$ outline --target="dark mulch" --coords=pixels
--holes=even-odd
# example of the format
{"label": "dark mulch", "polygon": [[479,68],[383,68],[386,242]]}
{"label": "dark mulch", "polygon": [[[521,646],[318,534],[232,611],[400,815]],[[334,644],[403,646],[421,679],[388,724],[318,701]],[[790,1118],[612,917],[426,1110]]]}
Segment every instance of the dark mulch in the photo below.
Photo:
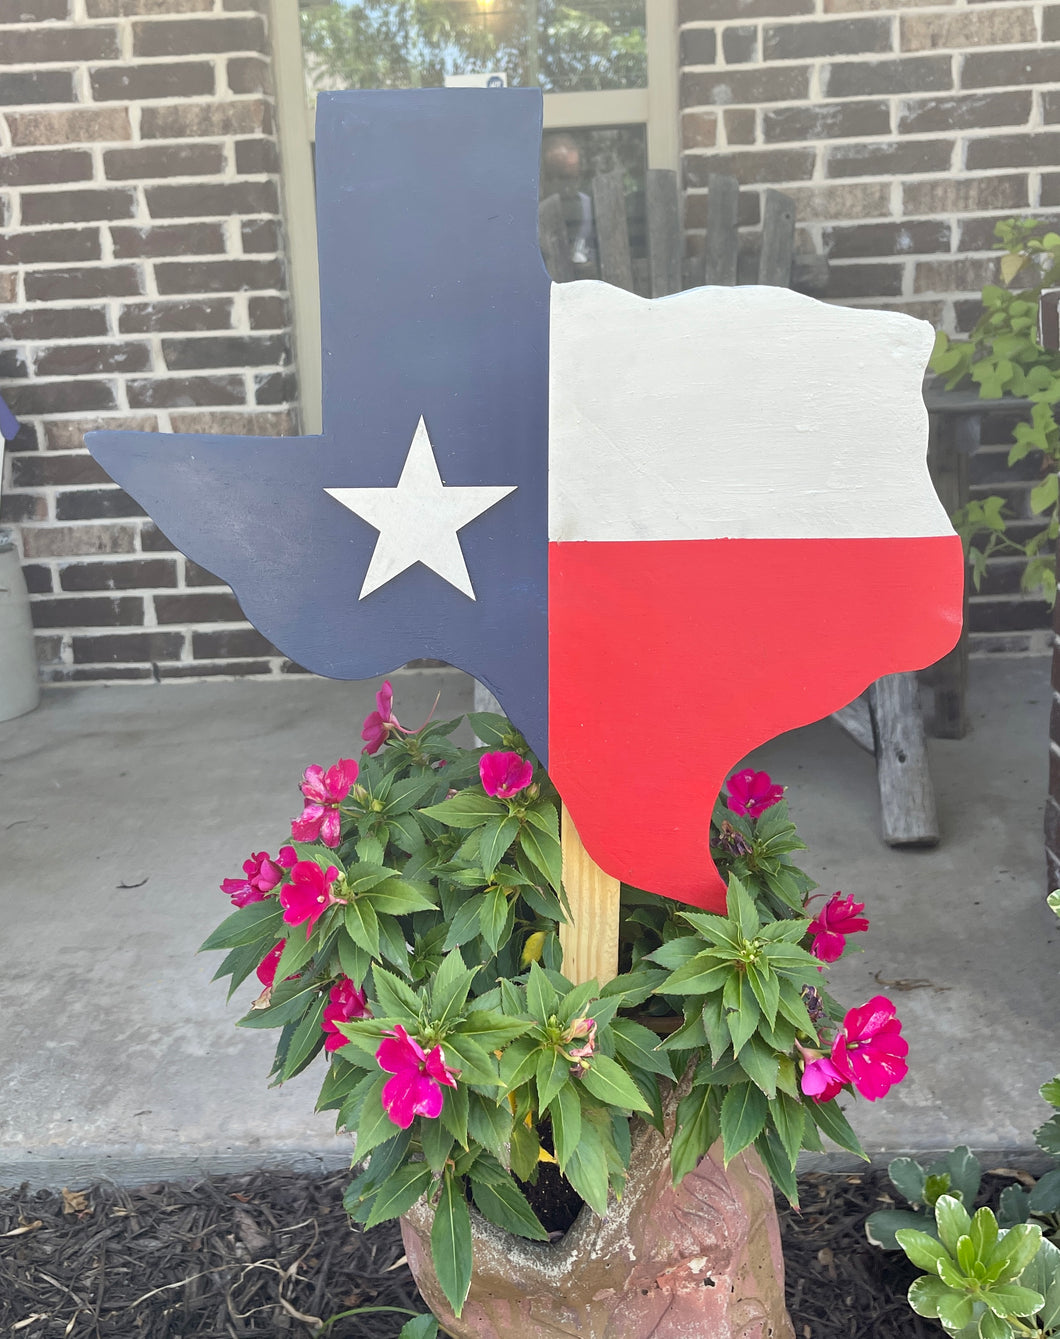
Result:
{"label": "dark mulch", "polygon": [[[267,1334],[306,1339],[334,1314],[361,1308],[393,1307],[424,1310],[406,1268],[397,1226],[389,1223],[366,1233],[351,1230],[340,1203],[346,1171],[319,1178],[280,1172],[260,1172],[177,1184],[155,1184],[132,1190],[105,1184],[62,1194],[24,1189],[0,1194],[0,1334],[21,1338],[224,1339]],[[939,1327],[915,1317],[903,1300],[915,1271],[905,1260],[867,1245],[862,1224],[889,1189],[884,1172],[855,1175],[809,1175],[801,1180],[802,1213],[782,1211],[789,1307],[799,1339],[941,1339]],[[407,1317],[397,1312],[365,1310],[336,1321],[326,1331],[334,1339],[393,1339]]]}

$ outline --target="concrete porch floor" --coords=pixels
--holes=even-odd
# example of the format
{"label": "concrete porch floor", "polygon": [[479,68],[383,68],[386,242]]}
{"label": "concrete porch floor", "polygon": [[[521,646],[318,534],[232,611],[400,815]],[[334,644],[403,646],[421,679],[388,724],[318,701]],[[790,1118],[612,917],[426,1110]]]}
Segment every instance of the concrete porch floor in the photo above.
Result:
{"label": "concrete porch floor", "polygon": [[[347,1162],[351,1143],[334,1135],[331,1115],[312,1112],[321,1074],[314,1067],[282,1089],[267,1089],[272,1034],[233,1028],[256,992],[248,981],[226,1008],[223,984],[209,981],[221,957],[194,952],[229,907],[218,886],[253,849],[275,848],[300,804],[297,785],[305,765],[357,754],[361,719],[372,706],[376,683],[287,680],[50,690],[36,712],[0,725],[0,924],[4,925],[0,1044],[0,1184],[78,1185],[109,1177],[129,1183],[262,1166],[323,1169]],[[838,887],[865,902],[873,923],[862,952],[832,971],[832,990],[849,1006],[882,992],[895,999],[910,1045],[910,1077],[879,1103],[852,1102],[848,1111],[868,1150],[881,1159],[968,1143],[994,1164],[1033,1151],[1031,1132],[1048,1114],[1036,1088],[1060,1069],[1057,1022],[1060,926],[1045,906],[1042,811],[1047,776],[1049,665],[1039,658],[972,662],[972,731],[964,741],[929,741],[943,837],[934,851],[894,851],[881,844],[873,760],[827,720],[793,733],[760,750],[752,760],[788,786],[792,813],[809,848],[803,863],[829,894]],[[421,720],[440,690],[442,719],[470,708],[472,681],[454,671],[405,671],[393,676],[399,714]]]}

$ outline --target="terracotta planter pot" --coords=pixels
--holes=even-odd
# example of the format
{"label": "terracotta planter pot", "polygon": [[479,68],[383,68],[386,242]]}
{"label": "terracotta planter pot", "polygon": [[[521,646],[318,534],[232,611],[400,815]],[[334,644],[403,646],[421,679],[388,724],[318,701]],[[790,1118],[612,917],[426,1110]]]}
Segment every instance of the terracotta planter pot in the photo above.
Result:
{"label": "terracotta planter pot", "polygon": [[[558,1339],[559,1335],[599,1339],[795,1339],[784,1305],[784,1273],[779,1230],[771,1183],[756,1153],[741,1154],[724,1169],[718,1144],[676,1188],[672,1187],[668,1140],[638,1120],[626,1190],[620,1203],[612,1198],[607,1217],[600,1221],[586,1205],[562,1240],[551,1244],[529,1242],[500,1230],[472,1210],[474,1266],[470,1292],[460,1319],[454,1317],[439,1285],[430,1259],[431,1208],[422,1200],[401,1221],[408,1262],[421,1293],[446,1330],[457,1339]],[[667,1127],[671,1130],[677,1093],[668,1102]]]}

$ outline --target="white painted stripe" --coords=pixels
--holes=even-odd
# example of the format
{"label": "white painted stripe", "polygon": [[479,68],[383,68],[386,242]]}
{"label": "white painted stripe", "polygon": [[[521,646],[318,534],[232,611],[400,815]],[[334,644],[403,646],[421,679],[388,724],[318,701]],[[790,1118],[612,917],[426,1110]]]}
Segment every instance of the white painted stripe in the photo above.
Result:
{"label": "white painted stripe", "polygon": [[927,417],[920,386],[934,338],[931,325],[902,314],[831,306],[787,290],[766,287],[700,288],[650,302],[598,281],[553,285],[551,302],[549,470],[549,538],[554,541],[743,538],[858,538],[942,535],[953,533],[926,471]]}

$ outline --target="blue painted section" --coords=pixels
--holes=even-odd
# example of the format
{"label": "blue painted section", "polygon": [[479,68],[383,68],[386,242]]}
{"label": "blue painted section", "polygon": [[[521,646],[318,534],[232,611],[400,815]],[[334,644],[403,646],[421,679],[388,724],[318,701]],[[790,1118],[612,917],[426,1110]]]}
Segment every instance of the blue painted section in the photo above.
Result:
{"label": "blue painted section", "polygon": [[[547,407],[549,282],[537,244],[537,190],[542,98],[535,89],[323,93],[318,101],[317,170],[324,376],[323,435],[286,439],[94,432],[85,439],[98,461],[150,514],[175,545],[233,587],[249,620],[286,655],[312,671],[334,678],[371,678],[418,657],[442,658],[488,684],[543,759],[547,748]],[[477,599],[471,600],[419,563],[364,599],[358,599],[377,531],[325,493],[324,488],[388,487],[396,484],[421,414],[427,426],[445,485],[517,485],[516,491],[461,530],[460,540]]]}

